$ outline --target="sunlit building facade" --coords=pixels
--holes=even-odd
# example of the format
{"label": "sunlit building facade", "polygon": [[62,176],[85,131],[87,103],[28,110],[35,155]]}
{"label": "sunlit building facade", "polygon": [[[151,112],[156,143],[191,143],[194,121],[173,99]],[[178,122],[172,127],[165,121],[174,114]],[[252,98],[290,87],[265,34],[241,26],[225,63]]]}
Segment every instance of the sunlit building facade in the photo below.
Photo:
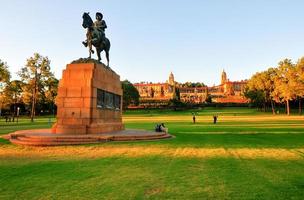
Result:
{"label": "sunlit building facade", "polygon": [[182,87],[182,84],[175,81],[173,73],[171,72],[168,79],[165,83],[148,83],[144,82],[140,83],[135,83],[134,85],[137,89],[140,95],[140,104],[146,106],[152,104],[165,105],[171,99],[177,98],[176,95],[179,95],[181,101],[184,102],[197,104],[206,102],[208,97],[212,99],[212,102],[221,103],[247,103],[248,101],[243,95],[243,94],[247,81],[230,81],[227,77],[227,73],[223,70],[221,77],[221,84],[219,85],[208,87]]}

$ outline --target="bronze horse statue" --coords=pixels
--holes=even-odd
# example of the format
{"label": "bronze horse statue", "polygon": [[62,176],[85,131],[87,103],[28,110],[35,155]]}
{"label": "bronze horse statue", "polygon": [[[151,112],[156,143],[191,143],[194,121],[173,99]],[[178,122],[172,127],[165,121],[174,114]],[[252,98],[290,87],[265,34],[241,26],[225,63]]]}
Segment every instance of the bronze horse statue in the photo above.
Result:
{"label": "bronze horse statue", "polygon": [[94,46],[96,48],[96,52],[98,57],[98,61],[101,61],[101,57],[100,54],[104,49],[106,56],[107,62],[107,66],[109,66],[109,57],[110,43],[109,39],[105,37],[103,38],[102,39],[101,35],[94,25],[93,21],[88,13],[85,12],[82,17],[83,18],[83,22],[82,24],[83,28],[87,29],[86,38],[87,36],[87,45],[89,49],[89,58],[91,58],[91,54],[95,52],[92,50],[92,46]]}

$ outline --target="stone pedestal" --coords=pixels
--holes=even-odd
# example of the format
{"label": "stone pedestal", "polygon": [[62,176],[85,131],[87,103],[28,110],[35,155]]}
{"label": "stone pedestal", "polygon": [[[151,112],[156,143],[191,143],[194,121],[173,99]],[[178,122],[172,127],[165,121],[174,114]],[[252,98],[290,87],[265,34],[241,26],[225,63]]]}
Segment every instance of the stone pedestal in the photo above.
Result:
{"label": "stone pedestal", "polygon": [[52,128],[52,133],[59,134],[89,134],[106,133],[125,129],[122,123],[122,89],[119,76],[113,71],[102,64],[88,63],[80,63],[78,64],[68,64],[59,83],[58,94],[56,101],[57,107],[57,123]]}

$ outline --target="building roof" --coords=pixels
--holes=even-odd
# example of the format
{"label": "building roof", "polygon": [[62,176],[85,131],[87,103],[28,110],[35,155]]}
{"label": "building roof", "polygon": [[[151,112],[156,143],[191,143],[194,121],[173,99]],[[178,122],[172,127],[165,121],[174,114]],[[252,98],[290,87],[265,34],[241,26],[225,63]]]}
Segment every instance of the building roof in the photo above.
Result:
{"label": "building roof", "polygon": [[164,86],[169,84],[167,83],[136,83],[132,85],[136,86]]}

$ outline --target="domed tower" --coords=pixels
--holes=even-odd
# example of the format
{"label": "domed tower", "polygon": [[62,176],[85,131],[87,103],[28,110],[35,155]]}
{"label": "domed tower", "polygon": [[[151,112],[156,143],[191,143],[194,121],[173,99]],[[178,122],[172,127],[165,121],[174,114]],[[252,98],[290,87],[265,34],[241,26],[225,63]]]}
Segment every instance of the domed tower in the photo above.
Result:
{"label": "domed tower", "polygon": [[169,92],[170,99],[175,99],[176,97],[176,91],[174,77],[173,73],[171,72],[169,76],[168,82]]}
{"label": "domed tower", "polygon": [[169,76],[169,80],[168,81],[170,85],[175,85],[174,76],[172,72],[171,72]]}
{"label": "domed tower", "polygon": [[227,81],[227,76],[225,71],[223,70],[221,77],[221,83],[222,85],[226,83]]}

